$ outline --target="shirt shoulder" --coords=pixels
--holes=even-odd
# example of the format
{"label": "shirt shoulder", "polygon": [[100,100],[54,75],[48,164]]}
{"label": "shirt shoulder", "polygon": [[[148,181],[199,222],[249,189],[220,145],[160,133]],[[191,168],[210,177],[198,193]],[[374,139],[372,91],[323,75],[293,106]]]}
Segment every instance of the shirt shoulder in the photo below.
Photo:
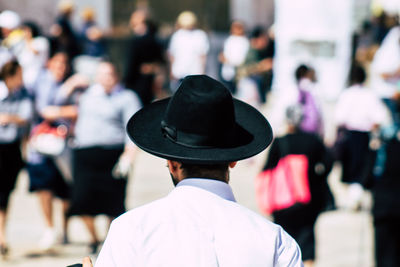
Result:
{"label": "shirt shoulder", "polygon": [[126,212],[114,220],[112,224],[116,226],[113,226],[118,229],[125,229],[125,227],[129,228],[131,232],[137,231],[146,224],[148,225],[149,222],[155,220],[157,216],[162,217],[164,216],[161,214],[166,212],[165,209],[167,206],[165,202],[167,200],[164,198],[159,199],[139,207],[133,209]]}

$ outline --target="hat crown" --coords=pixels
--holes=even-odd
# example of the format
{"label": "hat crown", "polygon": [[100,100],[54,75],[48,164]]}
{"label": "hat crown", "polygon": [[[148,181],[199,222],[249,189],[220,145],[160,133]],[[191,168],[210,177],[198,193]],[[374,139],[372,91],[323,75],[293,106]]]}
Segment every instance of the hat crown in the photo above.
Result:
{"label": "hat crown", "polygon": [[181,84],[177,91],[171,99],[167,108],[162,127],[165,136],[180,144],[193,147],[222,146],[227,146],[233,137],[235,126],[235,114],[232,96],[228,90],[220,83],[210,77],[203,75],[193,75],[185,78]]}

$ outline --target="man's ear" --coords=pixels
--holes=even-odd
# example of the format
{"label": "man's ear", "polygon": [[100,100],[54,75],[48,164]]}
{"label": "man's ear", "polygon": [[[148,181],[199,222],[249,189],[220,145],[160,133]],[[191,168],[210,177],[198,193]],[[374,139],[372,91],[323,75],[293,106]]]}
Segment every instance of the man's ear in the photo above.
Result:
{"label": "man's ear", "polygon": [[230,168],[234,168],[236,166],[237,162],[238,161],[233,161],[235,162],[230,162],[229,165]]}
{"label": "man's ear", "polygon": [[167,160],[167,163],[170,173],[175,174],[178,169],[179,169],[181,165],[182,164],[176,161],[168,160]]}

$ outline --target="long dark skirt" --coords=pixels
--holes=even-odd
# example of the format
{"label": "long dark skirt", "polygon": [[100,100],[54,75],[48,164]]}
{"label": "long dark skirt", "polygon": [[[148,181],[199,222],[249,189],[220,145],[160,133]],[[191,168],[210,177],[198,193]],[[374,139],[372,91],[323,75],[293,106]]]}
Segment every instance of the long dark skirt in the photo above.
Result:
{"label": "long dark skirt", "polygon": [[343,140],[341,144],[336,148],[339,152],[337,156],[339,161],[342,163],[342,181],[346,183],[359,183],[363,184],[370,169],[372,152],[369,147],[369,142],[370,140],[368,132],[353,131],[349,130],[345,130],[342,134],[343,134]]}
{"label": "long dark skirt", "polygon": [[115,179],[112,175],[112,170],[123,150],[123,147],[112,149],[97,147],[91,147],[74,150],[73,159],[73,172],[74,182],[72,194],[72,201],[69,215],[88,215],[93,216],[103,214],[114,217],[118,216],[126,211],[124,203],[126,192],[126,179]]}
{"label": "long dark skirt", "polygon": [[295,239],[299,246],[302,252],[302,260],[315,260],[315,239],[314,226],[316,222],[318,215],[318,211],[309,205],[296,204],[288,209],[277,211],[273,213],[274,221],[277,224],[281,225],[285,231],[291,235]]}
{"label": "long dark skirt", "polygon": [[23,161],[21,155],[20,146],[20,142],[18,141],[13,143],[7,144],[0,144],[0,209],[4,209],[7,207],[10,193],[14,189],[16,180],[19,172],[23,166]]}

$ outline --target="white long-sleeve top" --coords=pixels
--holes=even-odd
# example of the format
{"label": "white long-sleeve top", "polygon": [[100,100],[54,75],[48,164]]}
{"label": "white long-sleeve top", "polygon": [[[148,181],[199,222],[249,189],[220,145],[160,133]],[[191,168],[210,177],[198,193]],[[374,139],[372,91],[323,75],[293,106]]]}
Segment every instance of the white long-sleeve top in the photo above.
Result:
{"label": "white long-sleeve top", "polygon": [[188,30],[184,29],[180,29],[172,35],[168,50],[173,59],[171,67],[171,71],[174,77],[178,79],[181,79],[188,75],[204,74],[205,68],[204,61],[207,54],[209,50],[209,41],[206,33],[200,29]]}
{"label": "white long-sleeve top", "polygon": [[384,39],[380,47],[376,52],[372,61],[370,70],[371,74],[371,88],[376,91],[378,95],[382,98],[391,98],[396,92],[400,90],[400,79],[393,79],[385,80],[380,76],[385,73],[392,73],[396,71],[400,68],[400,25],[391,29]]}
{"label": "white long-sleeve top", "polygon": [[104,245],[96,262],[96,267],[153,266],[203,266],[208,267],[219,266],[223,267],[240,266],[302,266],[301,253],[297,243],[282,228],[259,215],[236,203],[229,185],[216,180],[191,178],[182,180],[175,189],[166,197],[141,207],[131,210],[113,221]]}
{"label": "white long-sleeve top", "polygon": [[345,90],[340,96],[336,105],[335,112],[335,117],[336,125],[341,126],[345,126],[348,130],[363,131],[367,132],[372,130],[374,125],[381,125],[387,123],[388,119],[388,114],[384,105],[378,97],[368,88],[358,85],[354,85]]}

